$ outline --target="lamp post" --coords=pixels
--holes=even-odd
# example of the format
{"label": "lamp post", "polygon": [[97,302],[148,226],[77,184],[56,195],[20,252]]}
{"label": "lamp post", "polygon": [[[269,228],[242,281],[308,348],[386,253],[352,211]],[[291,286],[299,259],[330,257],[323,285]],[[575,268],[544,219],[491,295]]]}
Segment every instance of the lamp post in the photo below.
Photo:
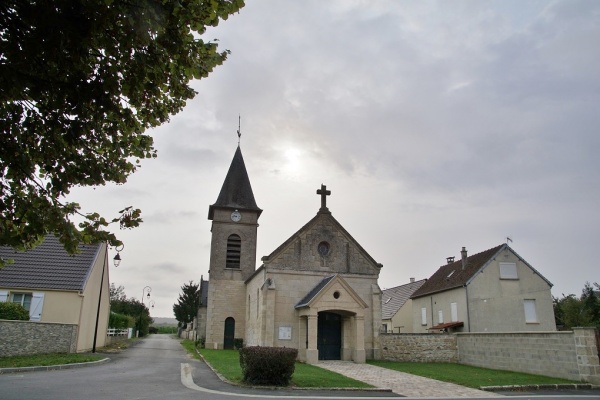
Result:
{"label": "lamp post", "polygon": [[139,327],[138,332],[138,337],[140,337],[142,326],[142,319],[144,308],[144,295],[147,291],[147,299],[150,300],[150,294],[151,290],[152,290],[150,286],[146,286],[143,288],[141,302],[142,303],[142,307],[140,311]]}
{"label": "lamp post", "polygon": [[[96,353],[96,346],[98,329],[99,319],[101,304],[103,283],[104,273],[108,268],[108,244],[106,245],[105,260],[102,270],[100,288],[98,302],[97,312],[93,342],[92,353]],[[123,250],[124,244],[119,247],[114,248],[117,252],[113,260],[115,267],[119,266],[121,262],[120,253]]]}

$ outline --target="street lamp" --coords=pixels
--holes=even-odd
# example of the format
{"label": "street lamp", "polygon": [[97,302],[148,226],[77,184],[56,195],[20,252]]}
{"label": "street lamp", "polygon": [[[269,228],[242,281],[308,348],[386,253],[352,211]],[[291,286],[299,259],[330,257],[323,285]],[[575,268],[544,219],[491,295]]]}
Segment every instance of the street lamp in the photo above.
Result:
{"label": "street lamp", "polygon": [[119,247],[117,247],[114,249],[118,252],[117,253],[113,259],[113,260],[115,267],[119,267],[119,266],[121,262],[120,251],[122,251],[124,247],[124,245],[121,245],[119,249]]}
{"label": "street lamp", "polygon": [[147,290],[147,298],[150,302],[150,293],[152,289],[150,286],[146,286],[143,288],[141,300],[142,306],[142,307],[140,311],[139,326],[138,333],[138,337],[140,336],[142,327],[142,319],[144,307],[144,294]]}

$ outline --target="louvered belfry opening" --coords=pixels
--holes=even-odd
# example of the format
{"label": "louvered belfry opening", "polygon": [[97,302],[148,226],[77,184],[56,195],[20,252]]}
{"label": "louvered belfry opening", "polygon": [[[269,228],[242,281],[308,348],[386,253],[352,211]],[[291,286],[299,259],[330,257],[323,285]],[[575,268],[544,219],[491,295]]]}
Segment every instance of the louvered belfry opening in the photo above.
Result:
{"label": "louvered belfry opening", "polygon": [[241,239],[239,235],[233,234],[228,237],[227,244],[227,249],[226,268],[235,268],[240,269],[241,244]]}

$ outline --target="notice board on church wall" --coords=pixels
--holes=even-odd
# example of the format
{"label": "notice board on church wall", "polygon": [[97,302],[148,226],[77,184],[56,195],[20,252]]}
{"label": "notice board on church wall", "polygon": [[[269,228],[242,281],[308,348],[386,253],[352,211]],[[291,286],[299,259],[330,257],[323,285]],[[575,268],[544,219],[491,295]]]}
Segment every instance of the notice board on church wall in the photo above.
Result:
{"label": "notice board on church wall", "polygon": [[280,326],[279,329],[279,334],[278,336],[279,340],[291,340],[292,338],[292,327],[290,326]]}

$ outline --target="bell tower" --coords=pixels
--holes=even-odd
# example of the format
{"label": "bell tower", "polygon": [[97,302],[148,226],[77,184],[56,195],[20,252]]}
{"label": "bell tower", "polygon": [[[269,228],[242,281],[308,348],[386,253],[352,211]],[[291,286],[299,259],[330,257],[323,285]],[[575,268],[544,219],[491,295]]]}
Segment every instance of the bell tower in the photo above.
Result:
{"label": "bell tower", "polygon": [[234,338],[245,338],[246,294],[245,281],[255,272],[258,219],[262,211],[256,204],[240,147],[238,146],[216,202],[209,206],[208,219],[212,220],[211,234],[212,232],[209,272],[209,282],[207,312],[206,341],[206,348],[233,348]]}

